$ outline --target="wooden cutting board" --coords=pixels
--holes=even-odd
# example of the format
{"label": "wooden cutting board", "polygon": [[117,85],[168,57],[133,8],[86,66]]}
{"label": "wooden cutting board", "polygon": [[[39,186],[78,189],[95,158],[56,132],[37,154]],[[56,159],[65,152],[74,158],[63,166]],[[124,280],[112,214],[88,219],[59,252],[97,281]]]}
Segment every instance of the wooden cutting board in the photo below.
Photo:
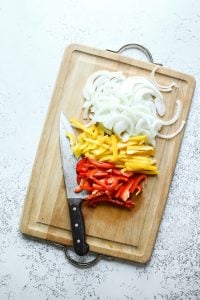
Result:
{"label": "wooden cutting board", "polygon": [[[33,168],[24,206],[20,228],[22,233],[65,245],[72,245],[69,216],[59,150],[59,120],[61,110],[65,113],[67,117],[75,117],[82,121],[82,106],[83,100],[82,91],[88,77],[97,70],[123,71],[126,76],[140,75],[150,78],[150,74],[155,64],[140,61],[114,53],[74,44],[66,48],[60,69],[41,138]],[[135,209],[129,210],[103,205],[93,209],[82,205],[86,231],[86,238],[91,251],[120,258],[144,263],[150,259],[162,216],[175,167],[183,134],[182,132],[172,140],[157,139],[156,148],[156,157],[160,172],[158,176],[149,177],[143,192],[137,197]],[[174,81],[180,88],[174,88],[172,92],[163,94],[167,108],[167,113],[164,119],[172,118],[176,107],[175,103],[178,98],[183,102],[183,109],[180,120],[172,126],[163,129],[163,133],[173,132],[180,126],[182,118],[186,121],[195,86],[195,81],[193,77],[161,66],[156,74],[156,78],[160,84],[168,84]]]}

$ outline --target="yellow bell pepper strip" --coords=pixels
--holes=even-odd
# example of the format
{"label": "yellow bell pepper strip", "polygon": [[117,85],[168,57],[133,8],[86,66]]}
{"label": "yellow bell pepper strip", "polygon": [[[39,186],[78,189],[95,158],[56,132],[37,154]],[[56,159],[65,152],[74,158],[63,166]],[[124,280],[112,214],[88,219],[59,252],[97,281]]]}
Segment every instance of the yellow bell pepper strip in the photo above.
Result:
{"label": "yellow bell pepper strip", "polygon": [[132,136],[125,142],[120,139],[114,134],[108,135],[104,130],[99,124],[94,124],[89,127],[85,126],[75,119],[71,119],[71,125],[83,131],[77,136],[77,141],[74,145],[74,140],[69,136],[72,148],[74,155],[78,158],[81,156],[90,157],[95,160],[103,162],[114,162],[117,168],[121,168],[127,171],[131,171],[153,175],[158,174],[158,171],[156,161],[153,157],[155,152],[153,147],[147,143],[147,138],[145,135],[137,136]]}
{"label": "yellow bell pepper strip", "polygon": [[74,118],[71,118],[70,120],[73,125],[73,127],[77,128],[78,129],[82,129],[80,130],[87,131],[88,132],[87,128],[80,122]]}
{"label": "yellow bell pepper strip", "polygon": [[70,144],[72,147],[76,145],[76,139],[74,135],[70,133],[66,133],[66,137],[69,138],[70,142]]}
{"label": "yellow bell pepper strip", "polygon": [[116,135],[112,134],[111,137],[111,142],[113,154],[113,161],[116,161],[118,157],[118,152],[117,143],[118,141]]}

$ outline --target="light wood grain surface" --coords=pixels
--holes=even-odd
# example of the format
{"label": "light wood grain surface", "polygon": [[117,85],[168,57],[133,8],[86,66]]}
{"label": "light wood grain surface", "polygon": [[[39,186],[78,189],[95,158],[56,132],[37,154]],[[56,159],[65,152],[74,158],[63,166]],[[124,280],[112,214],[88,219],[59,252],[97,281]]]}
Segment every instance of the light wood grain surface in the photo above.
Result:
{"label": "light wood grain surface", "polygon": [[[24,205],[20,229],[24,233],[29,235],[65,245],[72,245],[70,225],[66,194],[61,165],[59,145],[59,120],[61,110],[65,113],[67,117],[74,117],[82,120],[82,106],[83,100],[82,91],[89,75],[98,70],[104,69],[112,71],[123,71],[126,76],[139,75],[150,78],[150,73],[156,65],[140,61],[115,53],[73,44],[68,47],[64,54],[45,124],[41,137]],[[87,241],[91,251],[124,259],[140,262],[145,262],[149,260],[151,255],[165,206],[183,135],[183,132],[171,140],[156,139],[156,157],[160,172],[158,176],[149,177],[142,194],[137,197],[135,209],[129,210],[103,205],[94,209],[83,206],[83,213],[85,221]],[[174,115],[177,98],[183,102],[183,109],[180,120],[175,124],[164,129],[162,133],[170,133],[180,126],[182,119],[187,120],[189,110],[195,86],[195,81],[191,76],[176,71],[161,67],[156,74],[157,80],[162,84],[168,84],[172,81],[176,82],[179,88],[174,88],[172,93],[163,93],[167,108],[167,113],[164,119],[168,119]]]}

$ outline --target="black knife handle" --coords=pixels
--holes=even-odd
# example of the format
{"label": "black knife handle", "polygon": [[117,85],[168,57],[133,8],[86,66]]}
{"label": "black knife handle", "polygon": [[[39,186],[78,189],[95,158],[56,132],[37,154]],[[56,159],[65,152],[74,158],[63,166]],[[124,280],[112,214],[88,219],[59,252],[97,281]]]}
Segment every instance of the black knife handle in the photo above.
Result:
{"label": "black knife handle", "polygon": [[71,227],[73,240],[73,244],[75,252],[80,256],[83,256],[87,254],[89,250],[89,246],[88,245],[85,241],[85,229],[83,217],[82,213],[81,208],[82,201],[77,199],[69,199],[68,202],[69,206],[69,210],[71,223]]}

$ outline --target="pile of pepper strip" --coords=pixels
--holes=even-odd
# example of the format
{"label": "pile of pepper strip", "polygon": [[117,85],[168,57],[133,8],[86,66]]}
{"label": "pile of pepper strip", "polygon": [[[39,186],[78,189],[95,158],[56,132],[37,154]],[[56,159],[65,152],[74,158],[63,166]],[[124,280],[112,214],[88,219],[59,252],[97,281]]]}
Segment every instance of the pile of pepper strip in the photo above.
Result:
{"label": "pile of pepper strip", "polygon": [[124,172],[117,168],[116,168],[114,163],[100,162],[94,160],[89,158],[83,158],[78,161],[76,168],[78,186],[76,187],[75,192],[79,192],[85,189],[89,194],[85,197],[86,203],[90,206],[95,207],[98,203],[102,202],[106,202],[111,203],[115,205],[130,208],[136,204],[130,199],[130,195],[135,192],[139,193],[142,189],[141,182],[146,178],[146,174],[135,174],[132,172]]}
{"label": "pile of pepper strip", "polygon": [[81,134],[79,134],[77,139],[69,133],[66,134],[70,140],[71,146],[75,156],[79,159],[76,166],[77,180],[78,185],[75,189],[75,193],[86,189],[88,195],[85,197],[86,203],[89,206],[95,207],[98,203],[110,203],[117,206],[129,208],[133,207],[135,204],[131,197],[134,193],[136,195],[142,191],[142,187],[141,183],[147,178],[147,174],[155,175],[158,172],[155,159],[151,156],[154,154],[154,149],[146,143],[146,137],[142,136],[134,137],[127,142],[123,142],[112,134],[110,135],[103,130],[99,125],[93,125],[87,128],[79,122],[73,119],[71,122],[73,126],[83,131]]}

